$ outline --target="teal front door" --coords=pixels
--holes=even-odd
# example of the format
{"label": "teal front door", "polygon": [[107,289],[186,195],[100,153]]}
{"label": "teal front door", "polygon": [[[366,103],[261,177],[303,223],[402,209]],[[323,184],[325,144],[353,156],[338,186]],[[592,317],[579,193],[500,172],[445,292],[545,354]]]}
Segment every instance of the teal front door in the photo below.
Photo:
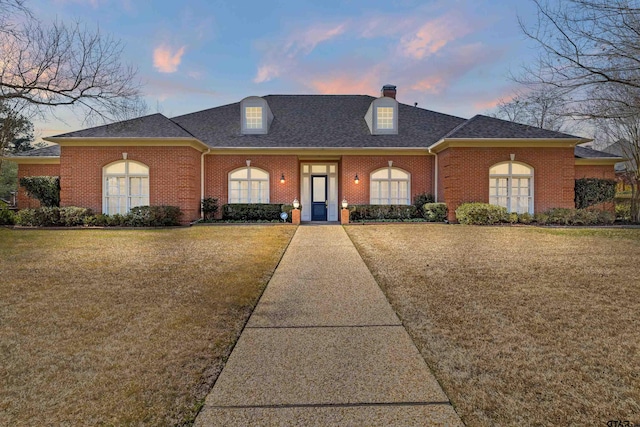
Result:
{"label": "teal front door", "polygon": [[312,213],[311,218],[312,221],[327,221],[327,175],[312,175],[311,191],[312,205],[311,209]]}

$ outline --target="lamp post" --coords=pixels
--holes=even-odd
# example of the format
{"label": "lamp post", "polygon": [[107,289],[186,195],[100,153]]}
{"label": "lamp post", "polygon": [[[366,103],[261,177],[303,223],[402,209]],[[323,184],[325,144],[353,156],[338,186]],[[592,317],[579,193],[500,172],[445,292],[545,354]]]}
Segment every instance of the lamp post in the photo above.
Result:
{"label": "lamp post", "polygon": [[349,222],[349,216],[350,216],[348,208],[348,203],[346,199],[347,198],[344,198],[341,203],[342,208],[340,217],[341,223],[342,224],[348,224]]}
{"label": "lamp post", "polygon": [[292,224],[297,225],[301,224],[300,223],[301,217],[301,213],[299,209],[300,205],[300,204],[297,198],[294,198],[293,202],[292,203],[294,209],[291,213],[292,220]]}

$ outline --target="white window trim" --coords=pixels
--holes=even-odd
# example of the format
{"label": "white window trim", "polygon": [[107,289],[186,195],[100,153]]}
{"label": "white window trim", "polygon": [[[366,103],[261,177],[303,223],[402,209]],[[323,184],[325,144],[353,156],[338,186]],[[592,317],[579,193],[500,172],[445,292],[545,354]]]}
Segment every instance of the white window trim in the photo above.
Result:
{"label": "white window trim", "polygon": [[[107,178],[114,177],[125,178],[126,184],[125,198],[126,208],[125,212],[127,213],[134,207],[145,205],[138,205],[132,206],[131,201],[132,197],[138,198],[145,197],[150,201],[150,189],[149,166],[141,162],[130,160],[118,160],[104,166],[102,170],[102,195],[103,193],[102,202],[102,211],[104,214],[108,214],[108,202],[109,196],[107,193]],[[131,196],[130,191],[130,178],[147,178],[148,182],[147,194]],[[107,173],[107,168],[114,165],[118,164],[123,162],[125,165],[125,170],[124,174],[120,173]],[[129,165],[133,163],[139,165],[147,169],[147,173],[129,173]]]}
{"label": "white window trim", "polygon": [[[512,179],[529,179],[528,214],[534,214],[534,169],[532,166],[522,162],[510,161],[502,162],[490,166],[489,170],[497,166],[508,164],[508,174],[489,174],[489,203],[491,203],[491,179],[506,178],[507,180],[507,197],[506,195],[507,203],[507,211],[511,213],[512,191]],[[531,172],[530,174],[514,174],[512,171],[514,163],[529,168]],[[523,196],[515,196],[519,198]]]}
{"label": "white window trim", "polygon": [[[228,200],[227,198],[229,204],[248,204],[253,203],[257,204],[260,203],[265,204],[270,203],[270,182],[271,174],[267,171],[263,169],[251,166],[246,166],[244,167],[236,168],[228,173]],[[232,202],[231,200],[232,182],[241,182],[243,181],[247,181],[248,189],[248,202]],[[251,201],[251,182],[253,181],[266,182],[266,201],[256,202]],[[230,178],[233,173],[247,168],[247,178],[237,179],[239,178]],[[253,169],[258,170],[267,174],[267,178],[257,178],[253,179],[251,176],[251,172]]]}
{"label": "white window trim", "polygon": [[[387,167],[378,169],[371,172],[369,176],[370,178],[370,204],[372,204],[373,194],[373,189],[374,183],[386,183],[388,187],[387,192],[388,196],[386,202],[388,203],[376,203],[379,205],[392,205],[391,200],[391,182],[407,182],[407,194],[406,205],[411,205],[411,173],[403,169],[391,166]],[[405,179],[395,178],[391,178],[392,172],[395,169],[407,174],[409,176]],[[379,171],[387,169],[387,179],[373,179],[372,176]],[[404,205],[402,202],[397,204]]]}

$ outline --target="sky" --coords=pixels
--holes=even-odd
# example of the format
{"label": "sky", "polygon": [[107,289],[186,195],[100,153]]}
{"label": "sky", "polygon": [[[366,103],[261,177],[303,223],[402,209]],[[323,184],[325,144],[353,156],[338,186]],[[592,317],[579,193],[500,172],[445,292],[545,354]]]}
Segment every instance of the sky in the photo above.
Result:
{"label": "sky", "polygon": [[[137,67],[150,113],[159,112],[169,117],[236,102],[247,96],[277,94],[362,94],[379,96],[383,84],[396,84],[398,102],[467,118],[490,111],[500,99],[508,99],[518,87],[508,76],[520,72],[521,65],[536,58],[535,46],[523,36],[518,24],[519,16],[527,22],[536,14],[532,0],[433,0],[258,1],[172,0],[28,0],[27,4],[44,23],[55,19],[67,22],[79,21],[121,41],[124,46],[122,60]],[[35,121],[37,137],[43,137],[83,128],[82,119],[57,109],[56,117]]]}

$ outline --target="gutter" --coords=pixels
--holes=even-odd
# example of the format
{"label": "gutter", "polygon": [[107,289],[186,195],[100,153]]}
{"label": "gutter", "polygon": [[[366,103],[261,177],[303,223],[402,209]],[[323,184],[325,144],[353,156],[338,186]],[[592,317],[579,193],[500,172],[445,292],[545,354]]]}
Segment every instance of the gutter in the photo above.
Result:
{"label": "gutter", "polygon": [[428,150],[429,153],[434,155],[435,156],[435,160],[434,175],[435,173],[434,182],[434,200],[437,204],[438,202],[438,177],[439,179],[438,170],[438,154],[434,152],[433,153],[430,147]]}
{"label": "gutter", "polygon": [[[211,152],[211,148],[206,149],[208,150],[202,152],[201,155],[201,203],[204,198],[205,192],[205,184],[204,161],[204,157],[205,155],[210,153]],[[204,213],[201,207],[201,219],[204,219]]]}

